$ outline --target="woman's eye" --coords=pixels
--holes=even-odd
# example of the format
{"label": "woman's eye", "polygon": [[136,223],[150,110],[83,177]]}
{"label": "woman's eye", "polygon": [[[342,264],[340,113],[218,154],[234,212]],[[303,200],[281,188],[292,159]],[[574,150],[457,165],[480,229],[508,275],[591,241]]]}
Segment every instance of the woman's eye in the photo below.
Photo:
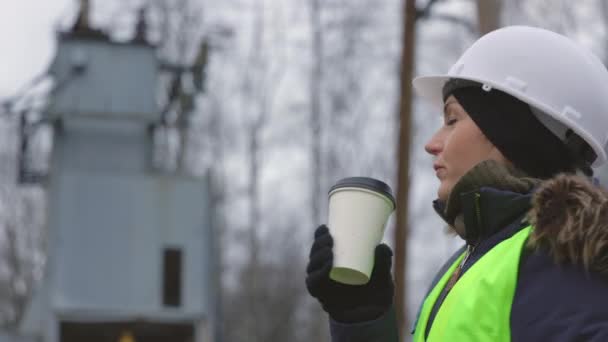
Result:
{"label": "woman's eye", "polygon": [[450,126],[456,123],[457,121],[457,119],[453,118],[446,121],[446,123],[447,126]]}

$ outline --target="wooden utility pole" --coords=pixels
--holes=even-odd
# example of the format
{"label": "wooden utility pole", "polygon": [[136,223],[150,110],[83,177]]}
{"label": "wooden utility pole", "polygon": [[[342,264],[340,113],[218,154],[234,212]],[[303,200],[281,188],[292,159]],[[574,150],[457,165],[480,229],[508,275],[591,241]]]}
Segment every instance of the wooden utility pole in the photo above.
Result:
{"label": "wooden utility pole", "polygon": [[501,14],[502,0],[477,0],[478,22],[478,27],[480,35],[483,35],[497,29],[501,26]]}
{"label": "wooden utility pole", "polygon": [[400,123],[398,153],[398,173],[395,242],[395,300],[400,336],[403,336],[403,328],[408,322],[406,311],[405,283],[407,259],[408,213],[409,177],[410,144],[411,140],[412,87],[411,82],[414,68],[415,48],[415,31],[416,13],[415,0],[406,0],[403,15],[403,35],[400,86],[401,90],[399,106],[399,119]]}

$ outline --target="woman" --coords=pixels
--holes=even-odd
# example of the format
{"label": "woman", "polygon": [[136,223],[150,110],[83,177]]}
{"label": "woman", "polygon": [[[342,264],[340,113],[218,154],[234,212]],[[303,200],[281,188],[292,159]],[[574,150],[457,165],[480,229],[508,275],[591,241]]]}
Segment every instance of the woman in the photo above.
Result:
{"label": "woman", "polygon": [[[466,243],[439,271],[422,305],[413,330],[413,341],[608,341],[608,194],[592,184],[593,168],[605,163],[608,138],[608,72],[597,58],[561,35],[538,28],[513,26],[492,32],[481,38],[468,49],[446,75],[414,79],[415,90],[444,109],[444,123],[426,145],[425,150],[434,157],[434,169],[440,182],[433,208]],[[307,271],[307,288],[329,314],[333,341],[399,341],[392,303],[393,285],[390,271],[392,253],[387,245],[377,246],[374,270],[370,282],[363,286],[351,286],[334,283],[328,276],[332,261],[332,239],[325,225],[316,230]]]}

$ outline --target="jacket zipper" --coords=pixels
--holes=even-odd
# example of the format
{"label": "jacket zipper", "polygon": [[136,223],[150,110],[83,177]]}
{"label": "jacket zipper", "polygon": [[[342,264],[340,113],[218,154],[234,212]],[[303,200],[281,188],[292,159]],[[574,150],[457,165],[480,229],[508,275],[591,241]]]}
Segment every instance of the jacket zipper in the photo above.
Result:
{"label": "jacket zipper", "polygon": [[[439,297],[439,306],[443,305],[443,301],[447,296],[461,275],[462,271],[470,259],[471,255],[475,252],[476,244],[467,243],[465,254],[461,261],[451,276]],[[481,194],[477,191],[474,198],[475,212],[478,226],[481,227],[481,217],[480,200]],[[433,308],[431,311],[431,317],[430,324],[434,321],[436,313],[438,303],[435,303]],[[425,340],[428,336],[430,325],[427,326],[425,333]],[[415,325],[412,331],[413,335],[415,331]]]}
{"label": "jacket zipper", "polygon": [[[474,199],[475,206],[475,210],[478,227],[478,229],[481,229],[481,225],[482,223],[481,218],[481,214],[480,201],[481,195],[478,191],[475,194],[475,201]],[[467,244],[467,252],[460,266],[459,265],[460,272],[458,273],[462,273],[461,272],[465,265],[466,267],[466,262],[470,259],[471,253],[472,255],[475,250],[476,244]],[[459,275],[460,278],[460,274]]]}
{"label": "jacket zipper", "polygon": [[481,194],[478,192],[476,192],[475,195],[475,201],[474,199],[475,206],[475,210],[478,227],[479,230],[481,227],[481,215],[480,202]]}
{"label": "jacket zipper", "polygon": [[[463,269],[466,265],[467,261],[468,261],[475,250],[476,245],[472,244],[467,244],[467,248],[465,254],[465,255],[447,284],[447,291],[449,292],[455,284],[460,277],[462,273]],[[479,192],[476,192],[474,201],[475,205],[475,210],[478,227],[481,227],[481,219],[480,198],[481,196]]]}
{"label": "jacket zipper", "polygon": [[467,245],[467,248],[465,256],[461,262],[459,266],[460,269],[462,269],[465,265],[469,258],[473,252],[475,248],[475,246],[471,245]]}
{"label": "jacket zipper", "polygon": [[465,255],[454,272],[453,273],[446,286],[446,296],[448,292],[449,293],[460,277],[463,269],[469,259],[470,255],[474,252],[475,246],[471,245],[467,245],[467,249],[466,250]]}

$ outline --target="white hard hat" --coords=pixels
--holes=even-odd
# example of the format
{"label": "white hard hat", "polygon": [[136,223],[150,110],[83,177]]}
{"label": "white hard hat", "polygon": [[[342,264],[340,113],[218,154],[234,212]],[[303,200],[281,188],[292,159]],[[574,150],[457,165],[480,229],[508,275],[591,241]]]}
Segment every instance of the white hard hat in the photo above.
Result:
{"label": "white hard hat", "polygon": [[509,26],[486,34],[469,47],[445,75],[417,77],[413,81],[414,87],[419,95],[442,107],[443,103],[442,88],[449,79],[460,79],[478,82],[488,91],[493,88],[500,90],[521,100],[529,105],[542,123],[561,139],[565,140],[566,131],[570,129],[590,145],[597,156],[592,166],[597,167],[607,160],[606,147],[608,140],[608,71],[598,58],[590,52],[564,36],[544,29],[522,26]]}

